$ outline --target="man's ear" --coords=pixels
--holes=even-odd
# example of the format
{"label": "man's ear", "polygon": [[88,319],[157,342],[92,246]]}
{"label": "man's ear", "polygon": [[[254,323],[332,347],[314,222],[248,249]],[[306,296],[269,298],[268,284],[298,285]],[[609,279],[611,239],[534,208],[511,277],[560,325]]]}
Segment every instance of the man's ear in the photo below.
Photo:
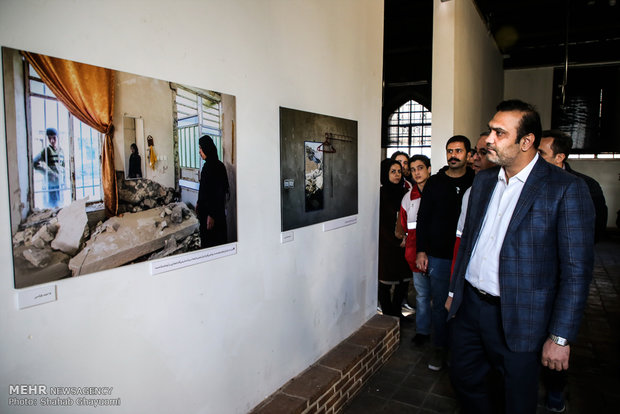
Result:
{"label": "man's ear", "polygon": [[527,152],[534,144],[535,137],[534,134],[530,133],[528,134],[523,136],[520,140],[520,148],[522,152]]}
{"label": "man's ear", "polygon": [[562,166],[564,162],[566,159],[566,155],[562,153],[557,153],[554,158],[556,165],[561,166]]}

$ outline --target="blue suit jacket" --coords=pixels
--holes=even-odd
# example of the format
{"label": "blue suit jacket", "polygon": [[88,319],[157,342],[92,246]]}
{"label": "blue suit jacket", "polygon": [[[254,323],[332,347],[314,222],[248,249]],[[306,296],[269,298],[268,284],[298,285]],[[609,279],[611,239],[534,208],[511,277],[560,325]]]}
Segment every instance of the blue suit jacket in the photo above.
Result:
{"label": "blue suit jacket", "polygon": [[[523,188],[510,221],[500,253],[499,268],[499,279],[503,328],[508,347],[514,352],[531,352],[539,350],[550,332],[573,341],[576,336],[589,290],[593,267],[594,209],[586,184],[580,179],[548,163],[539,157]],[[478,173],[472,186],[465,225],[451,282],[451,291],[455,293],[448,318],[458,315],[458,310],[462,302],[466,270],[497,180],[499,166]]]}

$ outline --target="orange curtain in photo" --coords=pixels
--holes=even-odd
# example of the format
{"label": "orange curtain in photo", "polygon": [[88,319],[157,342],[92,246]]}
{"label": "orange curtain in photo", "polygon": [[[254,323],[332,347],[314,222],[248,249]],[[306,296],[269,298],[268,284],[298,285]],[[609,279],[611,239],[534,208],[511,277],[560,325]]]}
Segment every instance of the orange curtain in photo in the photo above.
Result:
{"label": "orange curtain in photo", "polygon": [[112,122],[114,106],[114,71],[99,67],[47,56],[26,52],[22,52],[30,64],[36,71],[44,82],[73,115],[101,133],[105,134],[102,150],[102,183],[104,194],[104,203],[107,217],[116,216],[118,208],[117,185],[114,164],[114,153],[113,142],[114,128]]}

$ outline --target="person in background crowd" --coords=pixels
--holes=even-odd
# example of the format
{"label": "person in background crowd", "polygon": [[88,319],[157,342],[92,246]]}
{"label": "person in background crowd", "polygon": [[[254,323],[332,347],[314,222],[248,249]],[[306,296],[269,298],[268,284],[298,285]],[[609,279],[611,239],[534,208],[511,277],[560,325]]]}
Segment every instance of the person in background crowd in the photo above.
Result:
{"label": "person in background crowd", "polygon": [[473,160],[476,153],[476,150],[477,149],[473,148],[469,151],[467,161],[467,167],[474,169],[473,168]]}
{"label": "person in background crowd", "polygon": [[561,168],[570,173],[583,179],[588,187],[590,195],[594,204],[596,217],[595,220],[595,241],[599,241],[605,232],[608,218],[608,211],[604,195],[600,185],[596,180],[586,175],[573,170],[566,160],[567,160],[573,145],[572,139],[566,134],[557,130],[545,130],[542,134],[542,139],[538,150],[540,155],[548,162]]}
{"label": "person in background crowd", "polygon": [[[404,279],[412,278],[406,259],[404,249],[401,245],[401,239],[395,236],[397,216],[402,198],[406,191],[402,185],[401,165],[398,161],[390,159],[382,160],[381,168],[380,210],[379,231],[379,252],[378,291],[379,301],[383,314],[388,315],[402,317],[401,306],[402,301],[407,292],[408,283],[403,283]],[[392,287],[394,291],[392,296]]]}
{"label": "person in background crowd", "polygon": [[[472,151],[473,154],[472,159],[472,168],[476,175],[479,171],[496,166],[493,162],[489,161],[486,156],[487,152],[486,145],[486,139],[490,133],[485,131],[481,133],[477,142],[476,146]],[[463,197],[459,218],[457,223],[456,238],[453,256],[452,269],[453,269],[456,258],[465,221],[471,187],[466,190],[466,191]],[[450,302],[451,298],[451,293],[450,291],[448,299]]]}
{"label": "person in background crowd", "polygon": [[424,188],[431,173],[430,159],[424,155],[413,155],[410,160],[411,177],[414,183],[411,189],[403,198],[401,202],[400,213],[400,220],[401,226],[405,231],[405,257],[413,274],[413,279],[416,292],[416,333],[413,339],[414,344],[420,346],[426,342],[430,337],[431,325],[430,292],[430,283],[428,275],[420,271],[416,265],[416,237],[417,217],[422,194]]}
{"label": "person in background crowd", "polygon": [[[569,155],[573,145],[572,140],[567,134],[557,130],[546,130],[542,132],[541,144],[538,149],[539,155],[549,163],[563,169],[572,174],[583,179],[588,187],[595,209],[595,243],[599,240],[606,230],[607,214],[607,208],[605,198],[601,188],[598,182],[589,176],[573,171],[566,161]],[[547,391],[546,400],[546,405],[548,410],[554,412],[563,412],[565,409],[564,389],[567,382],[567,371],[559,371],[543,368],[542,374],[543,382]]]}
{"label": "person in background crowd", "polygon": [[455,135],[448,140],[446,146],[446,157],[449,164],[428,179],[420,205],[417,220],[416,243],[417,247],[416,266],[420,271],[428,273],[430,280],[432,308],[431,306],[434,354],[428,364],[429,369],[437,371],[443,368],[447,356],[448,336],[446,321],[447,313],[444,305],[448,296],[451,266],[455,240],[455,232],[463,195],[474,179],[474,171],[465,165],[471,146],[469,139],[461,135]]}
{"label": "person in background crowd", "polygon": [[407,190],[411,188],[412,184],[411,173],[409,163],[409,157],[407,153],[400,151],[398,151],[391,155],[391,159],[397,161],[401,164],[403,180],[403,185]]}

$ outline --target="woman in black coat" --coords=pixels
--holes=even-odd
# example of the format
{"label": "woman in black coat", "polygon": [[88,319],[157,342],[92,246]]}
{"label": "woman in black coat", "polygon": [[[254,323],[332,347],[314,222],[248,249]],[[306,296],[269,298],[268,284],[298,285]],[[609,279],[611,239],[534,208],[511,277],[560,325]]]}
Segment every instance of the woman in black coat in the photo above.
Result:
{"label": "woman in black coat", "polygon": [[133,142],[130,147],[131,153],[129,160],[129,167],[128,178],[142,178],[141,161],[141,157],[139,154],[137,145]]}
{"label": "woman in black coat", "polygon": [[[380,214],[379,233],[379,279],[378,294],[383,314],[402,317],[401,305],[406,293],[406,287],[409,283],[403,283],[403,279],[408,279],[413,276],[405,257],[404,247],[401,247],[402,240],[396,237],[395,232],[397,217],[403,197],[407,190],[403,186],[400,162],[386,158],[381,164]],[[394,285],[394,295],[391,294],[391,289]]]}
{"label": "woman in black coat", "polygon": [[227,230],[225,206],[228,193],[229,193],[229,186],[226,169],[224,165],[218,158],[217,149],[210,136],[204,135],[199,140],[200,153],[201,157],[205,162],[201,172],[199,192],[196,208],[197,215],[200,222],[200,229],[201,247],[203,248],[215,246],[227,243]]}

